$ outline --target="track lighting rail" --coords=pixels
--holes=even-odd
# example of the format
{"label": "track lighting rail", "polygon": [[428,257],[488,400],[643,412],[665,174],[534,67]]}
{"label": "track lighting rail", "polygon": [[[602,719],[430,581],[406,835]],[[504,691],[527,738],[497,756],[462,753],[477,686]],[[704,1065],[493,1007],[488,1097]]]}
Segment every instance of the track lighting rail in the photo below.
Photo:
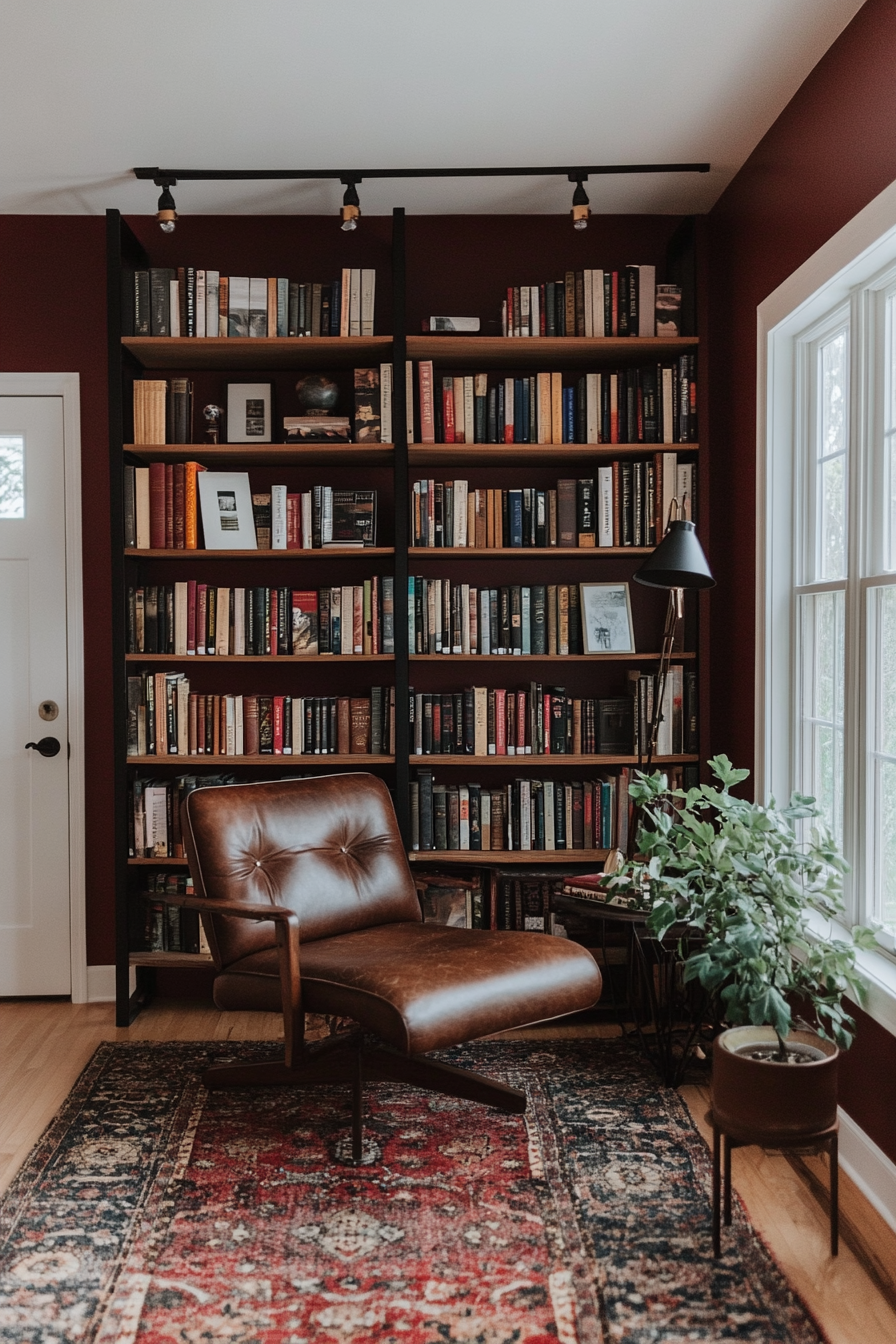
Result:
{"label": "track lighting rail", "polygon": [[137,167],[132,170],[136,179],[153,181],[158,185],[174,185],[179,181],[308,180],[315,179],[357,183],[367,179],[397,179],[467,177],[562,176],[573,182],[594,175],[658,173],[709,172],[711,164],[705,163],[614,164],[584,166],[440,168],[273,170],[220,170]]}

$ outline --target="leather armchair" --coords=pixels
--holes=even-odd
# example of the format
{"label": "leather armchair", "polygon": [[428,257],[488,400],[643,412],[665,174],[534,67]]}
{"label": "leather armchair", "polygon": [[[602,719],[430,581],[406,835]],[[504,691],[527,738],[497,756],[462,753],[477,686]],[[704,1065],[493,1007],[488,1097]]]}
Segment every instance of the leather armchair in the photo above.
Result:
{"label": "leather armchair", "polygon": [[[353,1155],[361,1156],[361,1101],[363,1080],[396,1080],[518,1112],[525,1111],[525,1094],[480,1075],[425,1058],[427,1052],[592,1007],[601,994],[601,976],[592,955],[579,945],[538,933],[462,929],[425,924],[388,790],[381,780],[364,772],[309,779],[207,788],[189,794],[182,809],[182,827],[196,894],[176,903],[200,910],[216,968],[214,1000],[221,1009],[282,1011],[285,1030],[284,1062],[211,1067],[205,1085],[216,1087],[346,1081],[353,1086]],[[383,1044],[365,1045],[361,1032],[308,1047],[303,1042],[304,1011],[348,1016]]]}

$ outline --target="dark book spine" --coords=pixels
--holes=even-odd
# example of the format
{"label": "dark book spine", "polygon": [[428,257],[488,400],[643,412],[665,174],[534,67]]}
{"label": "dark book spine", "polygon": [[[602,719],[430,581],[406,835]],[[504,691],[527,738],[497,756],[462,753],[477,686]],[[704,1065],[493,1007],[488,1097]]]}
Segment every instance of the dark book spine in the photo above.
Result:
{"label": "dark book spine", "polygon": [[[189,337],[196,337],[196,272],[194,267],[185,267],[185,330],[182,334]],[[186,440],[179,440],[179,442],[186,442]]]}
{"label": "dark book spine", "polygon": [[136,270],[134,274],[134,328],[133,335],[138,336],[148,336],[152,334],[151,327],[150,274],[148,270]]}
{"label": "dark book spine", "polygon": [[435,848],[434,839],[434,808],[433,779],[431,771],[420,771],[419,776],[420,836],[420,846],[422,850],[431,850]]}

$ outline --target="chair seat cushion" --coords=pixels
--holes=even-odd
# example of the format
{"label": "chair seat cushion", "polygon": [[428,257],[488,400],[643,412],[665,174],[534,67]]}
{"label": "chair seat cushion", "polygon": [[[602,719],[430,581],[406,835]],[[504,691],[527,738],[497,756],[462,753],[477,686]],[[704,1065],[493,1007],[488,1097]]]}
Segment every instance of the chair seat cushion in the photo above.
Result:
{"label": "chair seat cushion", "polygon": [[[347,1015],[405,1054],[417,1054],[590,1008],[600,997],[601,979],[596,962],[585,947],[553,936],[529,932],[470,930],[431,924],[404,922],[377,926],[303,944],[300,952],[303,1004],[307,1011]],[[215,980],[215,1002],[219,1008],[281,1010],[278,951],[272,948],[231,963]]]}

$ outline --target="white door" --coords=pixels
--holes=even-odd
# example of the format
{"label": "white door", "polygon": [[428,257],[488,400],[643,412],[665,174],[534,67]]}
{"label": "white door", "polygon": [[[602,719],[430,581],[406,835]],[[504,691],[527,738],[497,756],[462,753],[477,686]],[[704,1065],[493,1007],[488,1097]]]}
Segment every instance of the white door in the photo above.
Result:
{"label": "white door", "polygon": [[[63,399],[59,396],[4,396],[0,396],[0,995],[68,995],[71,990],[69,856],[67,663]],[[44,755],[26,745],[47,739],[60,744],[57,755]]]}

